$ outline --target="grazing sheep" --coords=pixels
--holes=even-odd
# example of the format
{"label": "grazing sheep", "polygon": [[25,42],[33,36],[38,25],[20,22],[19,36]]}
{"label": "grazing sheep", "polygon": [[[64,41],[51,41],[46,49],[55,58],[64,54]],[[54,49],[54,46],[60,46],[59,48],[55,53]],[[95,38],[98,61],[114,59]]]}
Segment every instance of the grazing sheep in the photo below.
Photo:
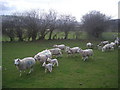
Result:
{"label": "grazing sheep", "polygon": [[113,50],[114,50],[114,48],[111,44],[107,44],[102,47],[102,52]]}
{"label": "grazing sheep", "polygon": [[64,50],[66,46],[63,44],[59,45],[53,45],[54,48],[60,48],[58,49]]}
{"label": "grazing sheep", "polygon": [[93,48],[93,44],[89,42],[89,43],[86,44],[86,47],[89,48]]}
{"label": "grazing sheep", "polygon": [[53,67],[55,64],[58,66],[58,60],[56,59],[52,59],[48,58],[47,61],[51,63],[52,63]]}
{"label": "grazing sheep", "polygon": [[82,50],[81,48],[80,53],[81,55],[83,60],[86,61],[84,60],[88,59],[88,57],[93,55],[93,50],[92,49],[88,49]]}
{"label": "grazing sheep", "polygon": [[48,50],[43,50],[45,51],[40,52],[34,56],[35,60],[37,60],[41,62],[46,62],[47,59],[52,57],[52,53]]}
{"label": "grazing sheep", "polygon": [[109,41],[102,41],[99,45],[103,46],[109,43]]}
{"label": "grazing sheep", "polygon": [[45,72],[46,74],[47,70],[50,72],[52,72],[52,66],[54,66],[50,63],[46,64],[46,62],[44,62],[42,66],[45,67]]}
{"label": "grazing sheep", "polygon": [[49,49],[52,54],[53,55],[58,56],[62,56],[62,54],[61,49],[57,48],[52,48],[54,49]]}
{"label": "grazing sheep", "polygon": [[14,62],[15,65],[20,72],[20,76],[21,76],[22,70],[30,69],[29,74],[30,74],[32,70],[33,72],[33,67],[35,63],[35,59],[32,57],[25,57],[27,58],[19,59],[15,59]]}
{"label": "grazing sheep", "polygon": [[71,48],[67,46],[66,47],[65,53],[66,51],[68,54],[72,54],[79,53],[80,48],[79,47],[75,47]]}

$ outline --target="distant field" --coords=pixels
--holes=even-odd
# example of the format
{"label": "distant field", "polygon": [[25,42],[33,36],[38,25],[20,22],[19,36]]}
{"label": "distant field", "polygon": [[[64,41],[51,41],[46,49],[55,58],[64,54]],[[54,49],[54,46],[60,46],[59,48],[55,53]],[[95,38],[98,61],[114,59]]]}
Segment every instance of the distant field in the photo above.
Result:
{"label": "distant field", "polygon": [[[25,72],[20,79],[19,75],[19,71],[16,68],[14,64],[14,59],[17,58],[22,58],[30,56],[33,56],[42,50],[52,48],[52,45],[57,44],[63,44],[67,45],[71,47],[76,46],[78,46],[83,49],[87,48],[85,46],[88,41],[89,40],[53,40],[49,41],[45,40],[46,41],[30,42],[25,42],[3,43],[2,59],[3,71],[2,70],[3,74],[2,81],[3,88],[118,88],[118,50],[116,49],[113,51],[108,52],[104,52],[104,53],[100,51],[96,48],[92,49],[94,50],[94,56],[89,58],[89,60],[85,62],[82,61],[80,55],[71,56],[67,56],[67,55],[64,51],[62,57],[58,58],[59,63],[59,67],[54,67],[52,73],[44,73],[44,68],[37,62],[34,68],[34,72],[27,76]],[[90,41],[96,45],[101,41]]]}
{"label": "distant field", "polygon": [[[102,35],[101,41],[102,40],[113,40],[114,39],[114,35],[118,35],[118,33],[114,32],[104,32]],[[79,32],[78,36],[79,34],[78,39],[84,40],[87,39],[89,39],[89,38],[86,32]],[[57,34],[57,38],[61,39],[62,38],[64,37],[64,33],[62,32],[56,32],[55,34],[55,31],[52,35],[52,37],[56,34]],[[76,37],[75,36],[75,32],[69,32],[68,37],[68,39],[75,39]],[[2,39],[2,41],[10,41],[10,40],[7,36],[3,36]],[[49,33],[48,33],[45,38],[46,39],[50,38],[49,37]],[[18,39],[16,36],[15,40],[17,41]],[[1,38],[0,37],[0,39],[1,39]]]}

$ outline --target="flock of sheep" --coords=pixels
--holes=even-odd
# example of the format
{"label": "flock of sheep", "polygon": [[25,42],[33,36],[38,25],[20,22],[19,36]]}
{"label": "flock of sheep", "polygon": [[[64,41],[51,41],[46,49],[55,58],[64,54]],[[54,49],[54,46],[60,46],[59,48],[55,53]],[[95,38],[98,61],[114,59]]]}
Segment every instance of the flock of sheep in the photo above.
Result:
{"label": "flock of sheep", "polygon": [[[24,72],[26,69],[30,69],[29,74],[33,71],[33,66],[35,65],[36,61],[40,61],[38,62],[42,63],[42,67],[46,68],[45,69],[45,73],[46,73],[48,69],[49,72],[52,72],[52,67],[56,66],[54,65],[58,66],[59,64],[57,59],[54,59],[51,57],[56,56],[62,56],[62,50],[63,50],[68,54],[73,54],[77,53],[81,54],[83,61],[85,61],[89,58],[88,57],[93,55],[93,50],[94,46],[93,44],[89,42],[89,43],[86,44],[87,49],[83,50],[81,48],[77,47],[70,48],[69,46],[65,46],[64,44],[58,45],[53,45],[54,48],[50,49],[47,49],[40,52],[33,57],[28,57],[21,59],[15,59],[14,62],[15,65],[20,72],[20,77],[23,70]],[[102,52],[114,50],[115,46],[116,47],[120,48],[119,43],[120,45],[120,41],[119,38],[116,38],[114,42],[104,41],[103,41],[99,44],[97,46],[99,50],[102,50]]]}

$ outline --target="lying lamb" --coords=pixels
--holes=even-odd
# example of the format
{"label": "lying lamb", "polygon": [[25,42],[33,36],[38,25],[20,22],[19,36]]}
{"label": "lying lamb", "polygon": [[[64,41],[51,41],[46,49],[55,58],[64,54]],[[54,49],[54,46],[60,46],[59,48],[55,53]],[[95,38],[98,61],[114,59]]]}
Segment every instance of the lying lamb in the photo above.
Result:
{"label": "lying lamb", "polygon": [[86,47],[89,48],[93,48],[93,44],[89,42],[89,43],[86,44]]}
{"label": "lying lamb", "polygon": [[62,54],[61,49],[57,48],[52,48],[54,49],[49,49],[52,54],[53,55],[58,56],[62,56]]}
{"label": "lying lamb", "polygon": [[56,59],[52,59],[48,58],[47,61],[50,62],[54,67],[55,63],[58,67],[58,60]]}
{"label": "lying lamb", "polygon": [[54,66],[50,63],[46,64],[46,62],[44,62],[42,66],[45,67],[45,72],[46,74],[47,70],[50,72],[52,72],[52,66]]}
{"label": "lying lamb", "polygon": [[59,45],[53,45],[54,48],[60,48],[58,49],[64,50],[66,46],[63,44]]}
{"label": "lying lamb", "polygon": [[71,48],[67,46],[66,47],[65,53],[66,51],[68,54],[72,54],[79,53],[80,49],[79,47],[75,47]]}
{"label": "lying lamb", "polygon": [[102,47],[102,52],[113,50],[114,50],[114,48],[111,44],[107,44]]}
{"label": "lying lamb", "polygon": [[15,65],[20,72],[20,76],[21,76],[22,70],[30,69],[29,74],[30,74],[32,70],[33,72],[33,67],[35,63],[35,59],[31,57],[25,57],[27,58],[19,59],[15,59],[14,62]]}
{"label": "lying lamb", "polygon": [[93,50],[92,49],[88,49],[82,50],[81,48],[80,53],[81,55],[83,60],[86,61],[84,60],[88,59],[88,57],[93,55]]}

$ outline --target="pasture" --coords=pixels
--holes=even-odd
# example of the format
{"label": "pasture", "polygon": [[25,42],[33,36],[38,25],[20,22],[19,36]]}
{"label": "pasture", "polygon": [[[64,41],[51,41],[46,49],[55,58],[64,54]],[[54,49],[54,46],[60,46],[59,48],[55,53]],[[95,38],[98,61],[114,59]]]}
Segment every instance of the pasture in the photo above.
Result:
{"label": "pasture", "polygon": [[[33,56],[39,52],[45,49],[49,49],[52,48],[52,45],[57,44],[63,44],[67,45],[71,47],[77,46],[83,49],[87,48],[86,47],[87,40],[43,40],[45,41],[27,42],[13,42],[11,43],[7,42],[3,43],[2,50],[2,64],[3,68],[2,75],[2,87],[5,88],[117,88],[118,86],[118,50],[116,49],[113,51],[107,52],[103,52],[99,50],[96,48],[92,49],[94,50],[94,56],[90,57],[87,62],[82,61],[81,56],[78,54],[70,56],[68,56],[63,50],[63,56],[58,58],[57,58],[59,62],[59,67],[54,67],[52,73],[47,72],[45,75],[44,69],[39,62],[37,62],[34,68],[34,72],[33,72],[29,75],[28,75],[25,73],[22,74],[22,77],[19,77],[19,72],[16,68],[14,64],[14,59],[17,58],[22,58],[30,56]],[[96,45],[101,41],[90,41]]]}

